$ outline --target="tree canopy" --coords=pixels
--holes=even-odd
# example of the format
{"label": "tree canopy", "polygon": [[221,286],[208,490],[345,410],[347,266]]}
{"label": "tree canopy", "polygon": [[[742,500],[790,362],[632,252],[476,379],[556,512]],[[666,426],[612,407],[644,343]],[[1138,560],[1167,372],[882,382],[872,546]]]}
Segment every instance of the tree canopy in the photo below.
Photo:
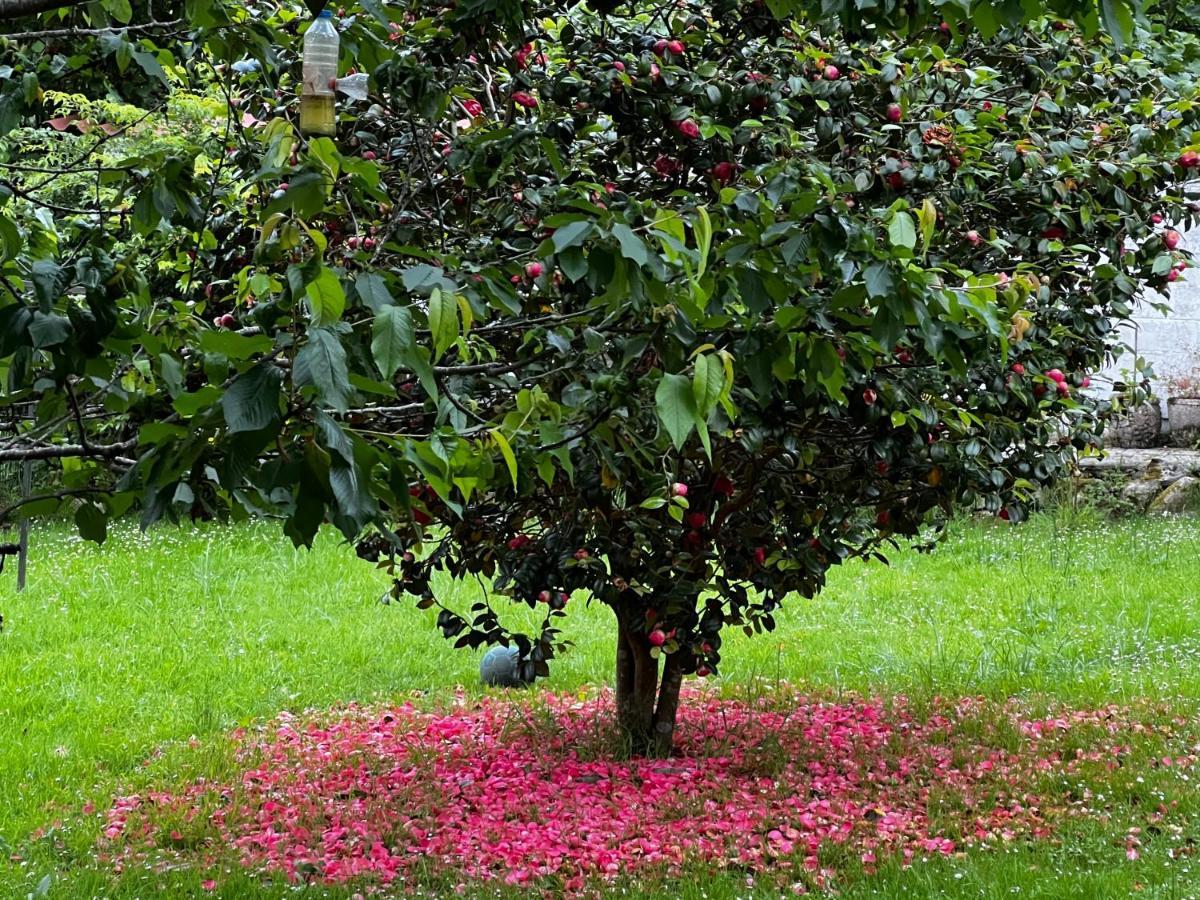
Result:
{"label": "tree canopy", "polygon": [[[723,0],[524,9],[489,0],[448,5],[349,3],[340,19],[343,70],[368,74],[366,99],[341,98],[339,135],[306,140],[295,128],[297,56],[307,11],[295,3],[189,3],[140,21],[126,0],[90,5],[53,14],[8,43],[0,118],[0,364],[20,431],[0,457],[55,459],[61,484],[22,506],[24,515],[71,513],[85,537],[102,540],[108,520],[136,509],[145,526],[164,519],[277,516],[294,542],[308,545],[326,520],[396,577],[393,597],[441,607],[429,583],[435,569],[485,584],[473,609],[440,608],[438,626],[461,646],[514,643],[529,673],[543,676],[564,643],[558,624],[572,595],[609,605],[617,615],[619,711],[640,745],[669,739],[682,675],[719,671],[723,628],[770,629],[785,596],[818,592],[829,565],[880,554],[897,538],[931,539],[957,506],[1020,520],[1032,496],[1097,440],[1108,404],[1086,390],[1139,298],[1174,281],[1186,265],[1176,230],[1196,218],[1184,187],[1197,158],[1195,37],[1162,17],[1144,22],[1136,45],[1111,40],[1134,26],[1120,4],[845,6]],[[495,595],[545,611],[541,629],[526,635],[505,626]]]}

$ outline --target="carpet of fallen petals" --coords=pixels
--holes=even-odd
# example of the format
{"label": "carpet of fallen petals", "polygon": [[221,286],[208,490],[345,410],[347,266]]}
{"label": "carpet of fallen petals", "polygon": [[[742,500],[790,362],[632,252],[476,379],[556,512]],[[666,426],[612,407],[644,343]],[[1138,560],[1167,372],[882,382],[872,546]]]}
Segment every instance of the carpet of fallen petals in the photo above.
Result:
{"label": "carpet of fallen petals", "polygon": [[[918,713],[901,700],[825,699],[788,694],[738,701],[694,691],[685,698],[675,754],[669,759],[615,759],[605,753],[612,696],[542,696],[532,700],[464,699],[436,713],[405,705],[385,709],[352,707],[302,716],[285,715],[261,729],[236,735],[240,776],[227,783],[197,782],[182,790],[119,797],[106,815],[102,852],[118,867],[210,866],[234,858],[245,867],[299,881],[360,884],[368,891],[441,872],[454,881],[489,881],[519,887],[540,886],[571,894],[615,879],[676,872],[695,865],[759,874],[799,893],[828,883],[843,865],[870,869],[885,857],[907,864],[916,858],[959,853],[976,845],[1046,839],[1066,817],[1094,815],[1089,789],[1048,791],[1046,786],[1113,772],[1128,763],[1132,744],[1153,727],[1122,707],[1029,716],[1018,705],[971,700],[936,702]],[[1196,755],[1185,752],[1153,762],[1187,772],[1195,766]]]}

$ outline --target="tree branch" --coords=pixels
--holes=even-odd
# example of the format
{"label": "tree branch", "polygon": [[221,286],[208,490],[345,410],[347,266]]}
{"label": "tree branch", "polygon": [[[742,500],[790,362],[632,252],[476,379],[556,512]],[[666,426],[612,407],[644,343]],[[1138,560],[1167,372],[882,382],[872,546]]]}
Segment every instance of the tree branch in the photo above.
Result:
{"label": "tree branch", "polygon": [[68,444],[18,448],[0,450],[0,461],[54,459],[69,457],[96,456],[116,456],[137,446],[136,439],[116,444],[95,446],[70,445]]}
{"label": "tree branch", "polygon": [[17,18],[57,9],[84,5],[87,0],[0,0],[0,20]]}
{"label": "tree branch", "polygon": [[[114,26],[99,28],[63,28],[11,33],[4,36],[12,40],[23,41],[50,39],[65,37],[102,36],[111,34],[134,33],[175,28],[186,23],[182,18],[168,21],[153,21],[136,25]],[[0,19],[5,17],[0,14]]]}

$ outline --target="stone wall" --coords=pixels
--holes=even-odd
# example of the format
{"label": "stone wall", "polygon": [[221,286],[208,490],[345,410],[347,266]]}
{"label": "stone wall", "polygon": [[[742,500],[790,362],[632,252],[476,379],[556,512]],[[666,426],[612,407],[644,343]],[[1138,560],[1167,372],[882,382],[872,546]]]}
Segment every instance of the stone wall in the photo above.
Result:
{"label": "stone wall", "polygon": [[[1154,390],[1161,402],[1164,416],[1168,416],[1167,399],[1180,393],[1180,379],[1190,379],[1194,384],[1193,395],[1200,392],[1200,269],[1191,269],[1174,285],[1169,299],[1159,296],[1155,297],[1155,302],[1168,302],[1172,310],[1166,316],[1144,303],[1136,315],[1136,326],[1125,331],[1124,340],[1152,365],[1156,375]],[[1106,370],[1097,381],[1103,391],[1115,380],[1121,380],[1121,369],[1132,369],[1134,355],[1127,353]],[[1184,234],[1184,247],[1200,255],[1200,229]],[[1164,430],[1170,430],[1170,422],[1164,420]]]}

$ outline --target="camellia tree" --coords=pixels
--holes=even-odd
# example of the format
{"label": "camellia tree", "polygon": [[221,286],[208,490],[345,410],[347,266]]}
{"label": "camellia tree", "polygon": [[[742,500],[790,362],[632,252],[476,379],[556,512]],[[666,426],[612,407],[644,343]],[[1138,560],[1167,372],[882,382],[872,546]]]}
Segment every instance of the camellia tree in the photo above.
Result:
{"label": "camellia tree", "polygon": [[[518,8],[495,2],[351,4],[339,12],[343,71],[368,75],[366,99],[342,99],[337,137],[306,138],[295,128],[299,47],[309,10],[278,2],[158,4],[155,17],[123,0],[71,6],[15,0],[0,15],[53,9],[3,41],[7,79],[0,95],[0,348],[8,405],[23,417],[0,458],[54,460],[59,482],[20,503],[21,515],[72,514],[85,537],[102,541],[108,520],[137,508],[142,520],[275,516],[302,546],[328,521],[394,577],[393,597],[438,610],[437,625],[457,646],[514,645],[530,679],[562,651],[568,600],[604,603],[616,617],[616,711],[634,752],[669,752],[683,676],[719,672],[724,629],[771,630],[784,597],[817,593],[831,564],[881,555],[899,539],[932,539],[955,507],[1020,520],[1033,494],[1096,442],[1110,404],[1087,389],[1142,294],[1166,289],[1187,267],[1177,230],[1195,219],[1184,188],[1197,162],[1197,40],[1163,16],[1135,27],[1121,3],[1054,3],[1052,12],[981,4],[850,7],[716,0]],[[471,609],[446,607],[429,585],[437,569],[484,586]],[[503,625],[497,597],[544,611],[540,631],[520,634]]]}

